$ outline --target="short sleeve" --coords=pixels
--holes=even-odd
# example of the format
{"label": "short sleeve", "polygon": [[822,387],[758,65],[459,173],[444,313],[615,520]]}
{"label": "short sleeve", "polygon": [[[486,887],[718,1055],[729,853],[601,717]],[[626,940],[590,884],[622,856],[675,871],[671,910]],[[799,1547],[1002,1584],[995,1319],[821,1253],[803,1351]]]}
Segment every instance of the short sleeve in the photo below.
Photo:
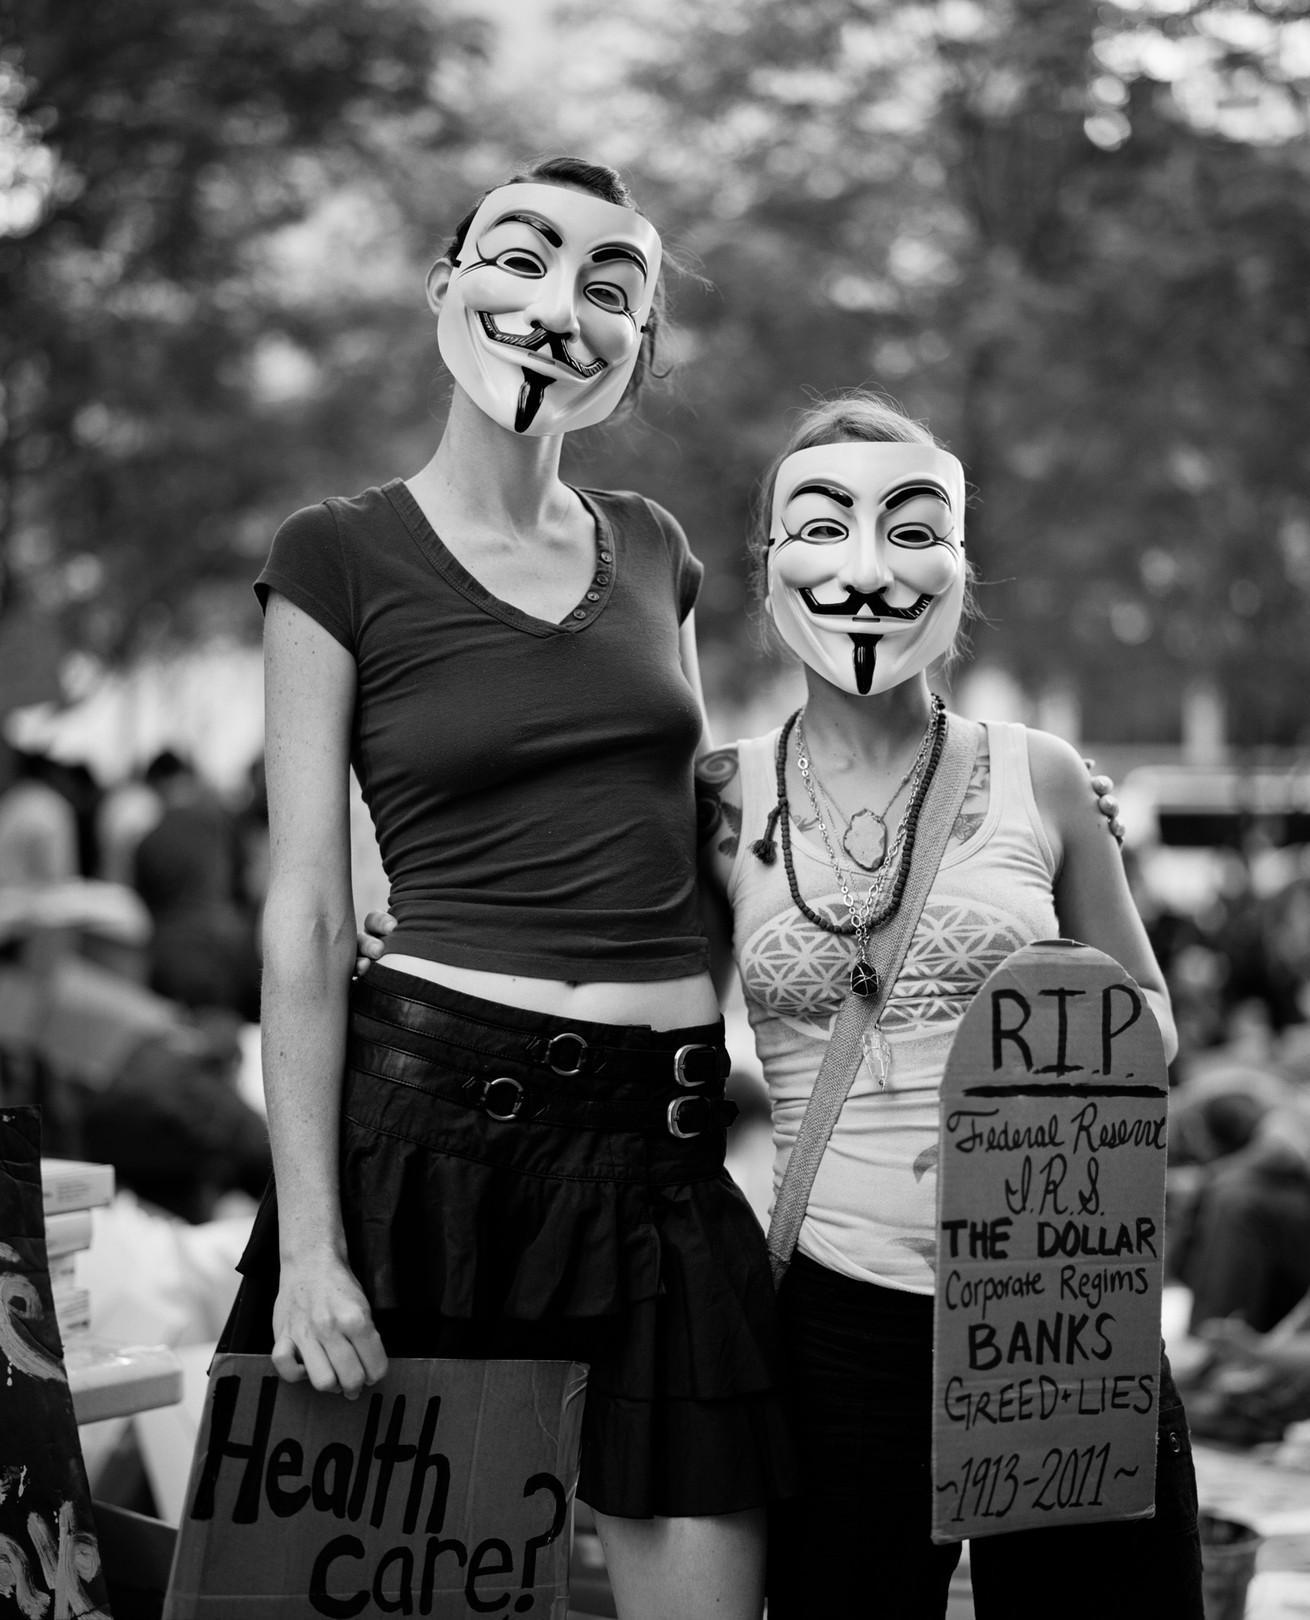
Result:
{"label": "short sleeve", "polygon": [[680,623],[686,620],[696,602],[704,574],[703,564],[691,552],[685,533],[675,518],[659,504],[647,498],[646,504],[663,534],[673,568],[674,589]]}
{"label": "short sleeve", "polygon": [[253,585],[262,608],[266,608],[268,593],[274,589],[306,613],[351,652],[355,652],[354,618],[350,586],[336,517],[325,502],[296,511],[277,529],[267,563]]}

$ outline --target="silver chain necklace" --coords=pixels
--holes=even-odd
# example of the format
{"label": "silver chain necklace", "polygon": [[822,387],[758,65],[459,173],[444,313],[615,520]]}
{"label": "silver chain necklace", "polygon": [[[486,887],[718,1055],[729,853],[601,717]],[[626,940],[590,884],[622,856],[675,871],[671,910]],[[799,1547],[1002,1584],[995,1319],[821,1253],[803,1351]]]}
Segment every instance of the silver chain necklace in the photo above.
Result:
{"label": "silver chain necklace", "polygon": [[[796,728],[797,764],[841,894],[849,912],[857,951],[849,973],[850,993],[866,998],[877,989],[878,977],[868,955],[871,919],[879,906],[889,878],[899,865],[910,818],[903,816],[894,836],[890,852],[881,860],[865,897],[858,901],[835,853],[832,840],[820,807],[802,712]],[[892,1051],[879,1022],[861,1036],[865,1060],[880,1090],[885,1089],[891,1071]],[[928,758],[934,729],[931,721],[907,775],[896,791],[912,779],[916,782]]]}
{"label": "silver chain necklace", "polygon": [[[891,850],[879,865],[864,899],[858,901],[836,856],[832,838],[820,806],[802,712],[796,728],[798,769],[804,783],[829,861],[848,909],[856,943],[856,957],[851,969],[851,989],[856,994],[866,997],[876,986],[876,974],[868,958],[871,919],[879,906],[889,878],[899,863],[908,827],[907,818],[902,818],[892,842]],[[906,780],[917,779],[927,759],[934,729],[930,723]]]}
{"label": "silver chain necklace", "polygon": [[822,781],[811,763],[810,767],[816,788],[836,815],[847,822],[846,829],[841,835],[840,844],[851,863],[866,872],[876,872],[887,858],[888,836],[886,819],[893,805],[922,762],[932,734],[932,719],[917,752],[888,800],[881,813],[869,807],[860,807],[849,818],[837,803],[833,794]]}

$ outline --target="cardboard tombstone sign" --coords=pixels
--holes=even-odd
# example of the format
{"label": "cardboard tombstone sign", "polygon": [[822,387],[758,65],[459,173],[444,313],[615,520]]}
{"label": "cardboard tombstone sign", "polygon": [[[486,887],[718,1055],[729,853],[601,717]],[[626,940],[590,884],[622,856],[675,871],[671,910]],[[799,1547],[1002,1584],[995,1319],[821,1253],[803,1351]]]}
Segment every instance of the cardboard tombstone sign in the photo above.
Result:
{"label": "cardboard tombstone sign", "polygon": [[17,1604],[0,1603],[0,1613],[40,1619],[76,1615],[81,1620],[109,1620],[110,1615],[75,1416],[56,1323],[45,1248],[38,1109],[30,1107],[0,1109],[0,1596]]}
{"label": "cardboard tombstone sign", "polygon": [[397,1613],[449,1620],[483,1613],[563,1620],[567,1612],[567,1574],[586,1369],[572,1362],[392,1360],[386,1378],[352,1402],[279,1380],[268,1357],[222,1354],[214,1361],[164,1613],[167,1620],[290,1620]]}
{"label": "cardboard tombstone sign", "polygon": [[933,1539],[940,1542],[1029,1528],[1147,1517],[1154,1511],[1163,1243],[1167,1075],[1159,1029],[1139,988],[1114,960],[1089,947],[1061,940],[1033,943],[1012,954],[982,985],[957,1032],[942,1084],[933,1396]]}

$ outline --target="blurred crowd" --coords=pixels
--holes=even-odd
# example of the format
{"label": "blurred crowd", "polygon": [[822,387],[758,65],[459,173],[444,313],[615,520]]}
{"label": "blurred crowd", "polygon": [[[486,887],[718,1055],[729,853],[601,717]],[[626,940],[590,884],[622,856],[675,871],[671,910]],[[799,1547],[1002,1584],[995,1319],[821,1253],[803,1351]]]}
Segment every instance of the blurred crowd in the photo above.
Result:
{"label": "blurred crowd", "polygon": [[1138,903],[1170,986],[1180,1037],[1180,1052],[1171,1072],[1166,1279],[1190,1291],[1189,1336],[1176,1355],[1193,1428],[1200,1435],[1243,1445],[1279,1441],[1294,1424],[1310,1421],[1310,876],[1299,875],[1269,893],[1256,886],[1248,857],[1225,851],[1219,890],[1192,916],[1158,904],[1139,867],[1132,872]]}
{"label": "blurred crowd", "polygon": [[161,752],[140,775],[103,791],[85,766],[64,764],[0,744],[0,1102],[41,1104],[45,1153],[113,1163],[121,1185],[159,1209],[193,1223],[209,1220],[226,1195],[259,1196],[270,1168],[266,1129],[260,1112],[240,1095],[243,1035],[259,1018],[258,916],[267,880],[267,821],[261,762],[255,763],[236,803],[223,798],[174,752]]}
{"label": "blurred crowd", "polygon": [[[255,1068],[259,1009],[258,924],[267,879],[268,832],[262,761],[254,762],[239,794],[222,796],[178,753],[163,751],[138,775],[104,790],[86,770],[0,745],[0,1103],[38,1102],[44,1109],[45,1152],[112,1163],[121,1187],[146,1210],[194,1225],[252,1206],[267,1178],[270,1156],[257,1078],[242,1091],[243,1064]],[[1310,1419],[1310,876],[1301,874],[1270,894],[1255,883],[1246,857],[1227,851],[1213,897],[1189,913],[1164,905],[1152,890],[1147,863],[1128,851],[1135,896],[1172,992],[1181,1046],[1171,1072],[1166,1280],[1190,1293],[1190,1325],[1177,1359],[1197,1432],[1241,1444],[1279,1440],[1291,1424]]]}

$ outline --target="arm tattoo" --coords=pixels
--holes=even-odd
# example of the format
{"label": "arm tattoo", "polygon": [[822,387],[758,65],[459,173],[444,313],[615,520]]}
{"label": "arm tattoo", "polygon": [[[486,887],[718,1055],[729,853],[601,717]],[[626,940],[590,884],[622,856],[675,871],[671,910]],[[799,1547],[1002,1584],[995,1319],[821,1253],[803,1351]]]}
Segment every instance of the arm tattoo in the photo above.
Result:
{"label": "arm tattoo", "polygon": [[718,837],[715,847],[718,853],[730,858],[736,855],[740,839],[742,815],[739,806],[723,800],[723,790],[738,774],[737,753],[735,747],[725,747],[705,755],[697,762],[695,775],[698,845],[702,848]]}

